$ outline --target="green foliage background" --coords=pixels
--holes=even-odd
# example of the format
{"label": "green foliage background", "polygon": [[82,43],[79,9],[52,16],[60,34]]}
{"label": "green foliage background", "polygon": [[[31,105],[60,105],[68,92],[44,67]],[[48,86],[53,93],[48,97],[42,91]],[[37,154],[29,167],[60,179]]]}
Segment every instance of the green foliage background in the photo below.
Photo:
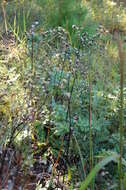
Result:
{"label": "green foliage background", "polygon": [[[31,141],[35,144],[37,148],[36,152],[41,154],[43,160],[49,148],[56,159],[58,155],[61,144],[61,140],[64,139],[60,157],[69,161],[69,165],[72,176],[71,184],[76,186],[76,181],[80,182],[84,177],[84,172],[88,174],[90,170],[89,157],[89,138],[90,134],[89,121],[89,95],[91,94],[91,125],[93,152],[93,166],[99,161],[99,156],[111,154],[111,152],[115,152],[119,154],[120,149],[119,144],[120,88],[120,61],[118,51],[117,42],[114,37],[114,31],[121,33],[121,38],[123,42],[123,50],[125,53],[125,32],[126,12],[123,5],[119,6],[110,0],[105,1],[91,0],[93,1],[71,0],[41,0],[25,1],[14,1],[6,3],[5,6],[8,29],[12,31],[14,46],[10,45],[11,36],[5,34],[4,25],[4,18],[0,28],[0,126],[1,124],[0,133],[4,138],[0,142],[0,147],[7,145],[13,129],[15,133],[14,145],[20,149],[25,159],[23,167],[28,166],[34,162],[32,149],[29,143]],[[101,189],[105,189],[118,183],[118,172],[113,163],[110,163],[110,167],[105,167],[106,172],[105,177],[101,177],[101,181],[97,183],[100,173],[96,177],[96,186]],[[124,121],[123,125],[126,126],[126,84],[124,78]],[[123,146],[123,158],[126,159],[126,146],[124,142]],[[27,159],[27,154],[31,154],[31,163]],[[89,89],[89,80],[91,80],[91,92]],[[123,167],[124,179],[125,177],[125,164]],[[1,10],[0,15],[0,19],[4,17]],[[104,166],[99,165],[98,171]],[[124,133],[123,137],[125,142],[126,138]],[[112,155],[109,160],[114,160]],[[110,181],[109,186],[106,180]],[[21,121],[21,126],[17,127]],[[7,46],[5,44],[7,38]],[[85,164],[85,172],[83,167]],[[17,133],[21,130],[21,133]],[[69,140],[69,134],[71,135]]]}

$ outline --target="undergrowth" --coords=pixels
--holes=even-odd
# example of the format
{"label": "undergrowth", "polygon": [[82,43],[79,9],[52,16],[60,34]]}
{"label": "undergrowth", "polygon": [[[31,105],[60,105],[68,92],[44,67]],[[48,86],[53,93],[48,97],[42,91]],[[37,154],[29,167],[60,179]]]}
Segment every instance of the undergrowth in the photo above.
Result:
{"label": "undergrowth", "polygon": [[[2,189],[11,175],[11,167],[5,168],[6,161],[7,156],[13,166],[11,151],[14,154],[18,170],[29,180],[29,176],[33,177],[35,172],[38,172],[35,184],[35,189],[54,189],[58,188],[65,189],[87,189],[88,185],[92,189],[118,189],[118,183],[120,190],[125,189],[125,174],[126,160],[125,147],[126,101],[126,94],[124,66],[124,54],[125,50],[124,35],[119,38],[115,35],[123,31],[125,33],[124,25],[118,19],[118,26],[116,23],[117,11],[120,10],[120,16],[125,22],[125,10],[122,6],[118,7],[116,4],[109,1],[102,1],[100,5],[94,1],[90,2],[80,1],[77,2],[72,0],[71,1],[54,1],[43,1],[43,6],[41,6],[41,1],[32,1],[10,2],[3,4],[3,12],[7,13],[3,14],[4,20],[1,30],[0,42],[0,133],[2,137],[0,140],[0,184]],[[19,174],[22,183],[25,189],[27,189],[27,185]],[[102,21],[100,16],[103,9],[105,13]],[[19,155],[15,154],[12,150],[19,151]],[[116,15],[113,19],[107,15]],[[44,178],[40,175],[43,170]],[[45,10],[48,10],[48,15],[45,14]],[[42,14],[41,19],[38,13]],[[8,174],[6,178],[5,173]],[[100,10],[95,14],[98,9]]]}

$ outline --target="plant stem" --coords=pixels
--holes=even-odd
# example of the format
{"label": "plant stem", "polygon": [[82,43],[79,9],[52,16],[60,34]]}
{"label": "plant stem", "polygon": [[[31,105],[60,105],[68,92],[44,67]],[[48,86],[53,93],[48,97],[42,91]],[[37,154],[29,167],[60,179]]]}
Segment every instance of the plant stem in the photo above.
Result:
{"label": "plant stem", "polygon": [[86,177],[86,173],[84,165],[85,165],[85,162],[83,158],[82,152],[80,148],[79,144],[76,137],[74,133],[73,132],[72,136],[75,141],[79,154],[81,162],[84,175],[84,180]]}
{"label": "plant stem", "polygon": [[71,138],[71,133],[72,133],[71,129],[72,125],[71,116],[71,103],[72,95],[74,88],[76,78],[76,74],[75,74],[72,86],[70,93],[70,96],[68,102],[68,112],[67,112],[69,116],[69,132],[68,137],[67,150],[67,155],[66,153],[67,157],[67,162],[69,159],[69,150]]}
{"label": "plant stem", "polygon": [[[93,167],[93,146],[92,135],[91,118],[92,117],[91,113],[91,109],[92,95],[92,90],[91,75],[91,65],[90,64],[92,63],[89,62],[89,144],[90,154],[89,152],[90,156],[89,154],[89,159],[90,173]],[[91,188],[92,190],[93,188],[93,183],[92,181]]]}
{"label": "plant stem", "polygon": [[123,94],[124,82],[124,56],[122,48],[122,42],[118,34],[118,50],[120,62],[120,124],[119,128],[120,132],[120,152],[119,167],[119,190],[122,190],[122,180],[123,176],[122,165],[123,147],[123,132],[124,134],[123,127],[123,119],[124,115],[123,110],[124,98]]}
{"label": "plant stem", "polygon": [[32,53],[31,57],[32,61],[31,59],[32,63],[32,71],[33,77],[35,73],[33,72],[35,72],[34,67],[34,35],[32,31]]}
{"label": "plant stem", "polygon": [[3,15],[5,28],[6,33],[7,35],[8,30],[6,16],[5,5],[5,1],[2,1],[1,5],[2,7]]}

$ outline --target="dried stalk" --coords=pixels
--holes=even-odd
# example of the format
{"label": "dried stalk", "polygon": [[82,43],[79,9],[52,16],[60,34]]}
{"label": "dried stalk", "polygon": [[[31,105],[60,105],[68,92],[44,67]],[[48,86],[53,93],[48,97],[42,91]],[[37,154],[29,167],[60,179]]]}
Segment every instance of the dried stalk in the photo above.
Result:
{"label": "dried stalk", "polygon": [[5,1],[3,0],[1,3],[1,4],[3,15],[5,28],[6,35],[8,31],[7,22],[6,14],[5,5]]}

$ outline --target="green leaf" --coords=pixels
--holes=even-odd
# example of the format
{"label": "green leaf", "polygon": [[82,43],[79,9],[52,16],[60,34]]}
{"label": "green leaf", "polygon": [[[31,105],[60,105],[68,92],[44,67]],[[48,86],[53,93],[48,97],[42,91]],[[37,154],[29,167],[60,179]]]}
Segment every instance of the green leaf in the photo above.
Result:
{"label": "green leaf", "polygon": [[124,187],[125,190],[126,188],[126,174],[125,172],[123,181]]}
{"label": "green leaf", "polygon": [[69,166],[68,167],[68,181],[72,180],[71,179],[71,170]]}
{"label": "green leaf", "polygon": [[115,161],[120,157],[116,154],[111,155],[113,156],[109,156],[105,158],[96,165],[92,170],[84,181],[83,181],[79,190],[86,190],[86,189],[94,178],[95,178],[96,174],[106,165],[110,162],[113,161]]}

